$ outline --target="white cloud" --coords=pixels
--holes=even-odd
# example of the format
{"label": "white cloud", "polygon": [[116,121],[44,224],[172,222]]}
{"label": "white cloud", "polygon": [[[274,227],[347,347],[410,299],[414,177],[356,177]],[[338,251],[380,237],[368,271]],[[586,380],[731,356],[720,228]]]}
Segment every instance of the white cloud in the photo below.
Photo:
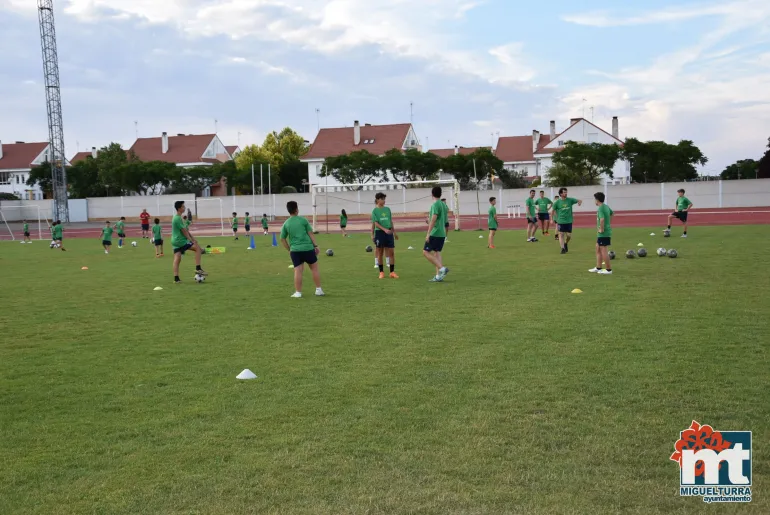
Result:
{"label": "white cloud", "polygon": [[759,3],[754,0],[741,0],[722,4],[677,6],[631,16],[614,16],[606,11],[597,11],[561,16],[564,21],[581,25],[597,27],[610,27],[627,26],[684,21],[707,16],[727,15],[739,12]]}

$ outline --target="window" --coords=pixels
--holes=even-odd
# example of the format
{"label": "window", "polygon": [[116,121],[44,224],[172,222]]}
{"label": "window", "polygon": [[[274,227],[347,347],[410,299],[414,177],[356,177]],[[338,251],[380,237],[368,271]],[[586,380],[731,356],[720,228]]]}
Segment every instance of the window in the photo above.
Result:
{"label": "window", "polygon": [[12,174],[9,172],[0,172],[0,184],[6,185],[11,183]]}
{"label": "window", "polygon": [[563,147],[565,143],[564,140],[559,140],[557,144],[558,144],[559,147]]}

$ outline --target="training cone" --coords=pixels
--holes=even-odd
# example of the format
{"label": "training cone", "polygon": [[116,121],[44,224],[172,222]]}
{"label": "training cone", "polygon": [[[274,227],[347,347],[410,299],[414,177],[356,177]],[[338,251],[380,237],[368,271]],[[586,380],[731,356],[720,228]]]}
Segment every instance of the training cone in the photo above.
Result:
{"label": "training cone", "polygon": [[158,286],[154,288],[154,291],[158,291],[163,290],[163,288],[159,286]]}
{"label": "training cone", "polygon": [[579,289],[573,289],[571,293],[575,294],[579,294],[584,292],[583,291]]}
{"label": "training cone", "polygon": [[244,369],[241,373],[236,376],[237,379],[244,380],[256,379],[257,377],[253,372],[248,369]]}
{"label": "training cone", "polygon": [[88,267],[85,267],[85,266],[80,269],[82,270],[88,270]]}
{"label": "training cone", "polygon": [[276,235],[274,232],[272,235],[272,245],[273,247],[277,247],[278,245]]}
{"label": "training cone", "polygon": [[288,268],[291,269],[295,267],[293,265],[289,265]]}
{"label": "training cone", "polygon": [[413,250],[414,249],[411,245],[410,247],[409,245],[408,250]]}
{"label": "training cone", "polygon": [[655,236],[656,234],[655,233],[651,233],[650,236]]}
{"label": "training cone", "polygon": [[483,235],[481,235],[480,234],[479,239],[483,239]]}
{"label": "training cone", "polygon": [[251,249],[255,249],[255,242],[254,237],[252,234],[250,237],[250,246],[247,248]]}
{"label": "training cone", "polygon": [[639,244],[636,246],[641,247],[645,246],[643,244],[643,243],[637,243]]}

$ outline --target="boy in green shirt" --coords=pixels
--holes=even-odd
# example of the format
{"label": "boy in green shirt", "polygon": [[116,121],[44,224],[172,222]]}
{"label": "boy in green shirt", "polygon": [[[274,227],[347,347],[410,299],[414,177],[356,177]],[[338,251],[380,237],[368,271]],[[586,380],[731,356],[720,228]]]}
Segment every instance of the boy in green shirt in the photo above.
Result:
{"label": "boy in green shirt", "polygon": [[494,239],[496,232],[498,228],[498,222],[496,212],[496,197],[490,197],[489,199],[490,207],[488,211],[488,228],[489,232],[488,239],[488,248],[495,249],[494,243]]}
{"label": "boy in green shirt", "polygon": [[118,247],[122,249],[123,240],[126,236],[124,230],[125,221],[125,217],[121,217],[119,221],[115,225],[114,227],[117,233],[119,238]]}
{"label": "boy in green shirt", "polygon": [[541,232],[544,236],[549,235],[550,223],[549,208],[553,202],[549,198],[545,197],[545,192],[541,190],[539,193],[540,197],[535,202],[538,208],[538,217],[540,224]]}
{"label": "boy in green shirt", "polygon": [[110,249],[113,231],[113,227],[110,226],[110,222],[106,220],[105,226],[102,230],[101,235],[102,244],[105,250],[105,254],[109,254],[109,249]]}
{"label": "boy in green shirt", "polygon": [[[614,214],[611,208],[605,204],[605,196],[603,192],[596,192],[594,196],[597,207],[597,231],[596,254],[596,266],[588,271],[592,273],[597,273],[601,275],[612,275],[612,266],[608,251],[611,244],[611,237],[612,233],[611,224],[611,218]],[[603,264],[607,266],[603,270]]]}
{"label": "boy in green shirt", "polygon": [[261,220],[261,224],[264,232],[264,236],[269,234],[269,228],[267,215],[263,213],[263,216]]}
{"label": "boy in green shirt", "polygon": [[568,197],[568,192],[567,188],[560,188],[559,193],[559,198],[552,204],[552,214],[557,224],[558,232],[558,236],[561,248],[561,254],[568,254],[568,244],[571,239],[573,220],[573,206],[576,204],[581,207],[583,201]]}
{"label": "boy in green shirt", "polygon": [[392,219],[392,214],[390,208],[385,206],[386,198],[386,194],[380,192],[375,195],[375,207],[372,212],[371,218],[372,222],[372,240],[375,244],[376,250],[376,258],[378,261],[379,279],[383,279],[385,276],[383,265],[383,256],[387,257],[389,264],[390,278],[397,279],[398,275],[395,272],[395,259],[394,254],[395,244],[394,240],[398,239]]}
{"label": "boy in green shirt", "polygon": [[450,270],[443,265],[441,253],[446,238],[445,221],[448,217],[448,210],[446,204],[441,202],[442,188],[436,185],[432,190],[433,203],[430,208],[429,215],[429,225],[425,239],[425,245],[423,251],[425,258],[436,267],[436,275],[429,282],[442,282]]}
{"label": "boy in green shirt", "polygon": [[176,201],[174,205],[176,213],[172,219],[172,239],[171,241],[174,255],[173,264],[174,281],[176,285],[182,282],[179,277],[179,267],[182,257],[186,251],[191,249],[195,252],[196,274],[205,276],[209,274],[202,269],[201,264],[203,250],[185,225],[182,215],[185,210],[184,201]]}
{"label": "boy in green shirt", "polygon": [[525,202],[525,206],[527,222],[527,242],[535,242],[539,241],[535,237],[538,223],[537,216],[537,211],[535,199],[535,189],[529,191],[529,195]]}
{"label": "boy in green shirt", "polygon": [[244,221],[244,226],[247,237],[250,236],[250,221],[251,219],[248,211],[247,213],[246,211]]}
{"label": "boy in green shirt", "polygon": [[30,237],[29,226],[28,222],[25,219],[23,222],[23,226],[24,238],[22,242],[23,243],[30,243],[32,242]]}
{"label": "boy in green shirt", "polygon": [[688,210],[693,206],[692,202],[684,196],[686,190],[682,189],[677,190],[678,197],[676,200],[676,210],[668,216],[668,225],[666,231],[670,236],[671,224],[674,218],[678,219],[683,223],[684,229],[682,238],[687,238],[687,230]]}
{"label": "boy in green shirt", "polygon": [[289,201],[286,207],[290,215],[281,228],[280,237],[281,244],[289,251],[294,268],[294,279],[295,293],[290,297],[295,298],[301,298],[304,264],[307,263],[311,271],[316,288],[315,295],[320,297],[325,295],[321,287],[317,256],[320,252],[314,237],[312,228],[306,218],[298,216],[298,205],[296,201]]}
{"label": "boy in green shirt", "polygon": [[233,217],[231,221],[231,224],[234,237],[234,241],[237,241],[238,239],[237,233],[238,229],[238,222],[237,213],[233,211],[232,215]]}
{"label": "boy in green shirt", "polygon": [[346,228],[348,219],[347,217],[346,210],[342,208],[340,218],[340,226],[343,237],[347,237]]}
{"label": "boy in green shirt", "polygon": [[156,254],[156,258],[164,256],[163,249],[162,229],[160,225],[160,221],[158,217],[154,219],[154,224],[152,228],[153,238],[153,242],[155,246]]}
{"label": "boy in green shirt", "polygon": [[63,228],[60,220],[56,220],[53,225],[52,230],[52,239],[55,243],[55,247],[59,248],[63,251],[67,251],[63,246]]}

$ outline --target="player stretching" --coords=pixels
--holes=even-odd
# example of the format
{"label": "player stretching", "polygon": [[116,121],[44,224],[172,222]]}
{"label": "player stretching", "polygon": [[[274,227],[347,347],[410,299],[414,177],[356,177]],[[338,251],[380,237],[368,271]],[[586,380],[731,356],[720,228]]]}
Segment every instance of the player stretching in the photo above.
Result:
{"label": "player stretching", "polygon": [[392,216],[390,208],[385,206],[386,199],[386,195],[380,192],[375,195],[376,207],[373,209],[371,217],[372,221],[372,238],[376,247],[376,256],[379,261],[379,279],[383,279],[385,275],[383,267],[383,256],[387,257],[389,264],[390,278],[397,279],[398,275],[395,272],[395,258],[394,254],[395,244],[394,240],[398,238],[392,220]]}
{"label": "player stretching", "polygon": [[232,213],[233,217],[231,223],[234,239],[235,242],[239,239],[237,234],[238,230],[238,221],[237,214],[238,213],[234,212]]}
{"label": "player stretching", "polygon": [[545,192],[541,190],[539,193],[540,197],[535,202],[538,208],[538,217],[540,224],[542,236],[549,235],[550,223],[549,208],[553,202],[549,198],[545,197]]}
{"label": "player stretching", "polygon": [[245,232],[247,237],[250,236],[250,221],[251,219],[248,211],[247,213],[246,211],[244,221],[244,226]]}
{"label": "player stretching", "polygon": [[[611,236],[612,232],[611,225],[611,218],[614,214],[611,208],[604,203],[605,197],[604,192],[596,192],[594,196],[597,207],[597,231],[596,254],[596,267],[589,270],[589,272],[604,275],[612,275],[612,267],[610,258],[608,254],[608,249],[611,243]],[[603,270],[603,262],[607,267]]]}
{"label": "player stretching", "polygon": [[149,220],[150,222],[150,214],[144,208],[141,214],[140,212],[140,217],[142,234],[142,238],[149,238],[148,234],[150,229]]}
{"label": "player stretching", "polygon": [[342,209],[340,217],[340,226],[343,237],[347,237],[348,236],[346,230],[347,222],[348,220],[347,215],[345,209]]}
{"label": "player stretching", "polygon": [[195,252],[196,274],[205,276],[209,274],[203,270],[201,266],[201,262],[203,250],[185,225],[182,215],[185,210],[184,201],[176,201],[174,205],[176,213],[172,219],[172,246],[174,255],[173,264],[174,281],[176,285],[182,282],[179,277],[179,268],[183,254],[188,250],[192,250]]}
{"label": "player stretching", "polygon": [[286,207],[290,215],[281,228],[280,237],[281,243],[289,252],[294,268],[294,279],[295,293],[290,297],[295,298],[301,298],[304,264],[307,263],[310,268],[316,288],[315,296],[325,296],[321,286],[317,257],[319,250],[310,225],[306,218],[298,216],[298,205],[296,201],[289,201]]}
{"label": "player stretching", "polygon": [[[160,225],[160,221],[158,217],[154,219],[154,224],[152,228],[153,236],[153,242],[155,246],[156,258],[164,256],[163,249],[162,229]],[[184,227],[187,228],[187,226]]]}
{"label": "player stretching", "polygon": [[119,221],[115,224],[114,228],[116,231],[119,238],[118,248],[122,248],[123,244],[123,239],[126,237],[125,232],[125,217],[121,217]]}
{"label": "player stretching", "polygon": [[678,197],[676,200],[676,211],[668,216],[668,220],[667,233],[670,235],[672,220],[675,218],[679,219],[683,224],[683,233],[682,238],[687,238],[687,227],[688,211],[693,205],[691,201],[684,196],[686,190],[682,189],[677,190]]}
{"label": "player stretching", "polygon": [[263,214],[263,216],[261,220],[261,224],[263,229],[264,235],[268,235],[269,234],[269,230],[268,219],[266,214]]}
{"label": "player stretching", "polygon": [[488,239],[488,248],[495,249],[494,240],[496,232],[498,228],[498,223],[496,211],[496,197],[490,197],[489,199],[490,207],[488,211],[488,228],[489,232]]}
{"label": "player stretching", "polygon": [[55,243],[56,247],[60,248],[63,252],[67,250],[63,247],[63,228],[60,220],[56,220],[52,228],[52,238]]}
{"label": "player stretching", "polygon": [[22,243],[30,243],[32,242],[30,237],[29,226],[29,225],[25,219],[23,222],[23,226],[24,238]]}
{"label": "player stretching", "polygon": [[442,282],[450,270],[443,265],[441,254],[446,236],[445,225],[444,227],[445,220],[448,216],[448,211],[445,203],[440,200],[442,192],[441,187],[435,186],[432,190],[432,196],[434,201],[430,208],[428,229],[425,240],[425,245],[423,251],[424,257],[436,267],[436,274],[429,282]]}
{"label": "player stretching", "polygon": [[552,214],[557,224],[558,232],[558,237],[561,249],[561,254],[568,254],[568,245],[571,239],[573,220],[573,207],[576,203],[580,207],[582,204],[582,200],[575,199],[567,196],[568,192],[567,188],[560,188],[559,193],[559,198],[552,204]]}
{"label": "player stretching", "polygon": [[536,211],[536,203],[534,199],[536,194],[535,190],[530,190],[529,195],[525,202],[525,206],[527,221],[527,242],[535,242],[539,241],[535,237],[538,223]]}
{"label": "player stretching", "polygon": [[105,254],[109,254],[109,252],[111,245],[113,231],[113,227],[110,226],[110,222],[106,221],[105,226],[102,230],[101,236],[102,244],[105,250]]}

